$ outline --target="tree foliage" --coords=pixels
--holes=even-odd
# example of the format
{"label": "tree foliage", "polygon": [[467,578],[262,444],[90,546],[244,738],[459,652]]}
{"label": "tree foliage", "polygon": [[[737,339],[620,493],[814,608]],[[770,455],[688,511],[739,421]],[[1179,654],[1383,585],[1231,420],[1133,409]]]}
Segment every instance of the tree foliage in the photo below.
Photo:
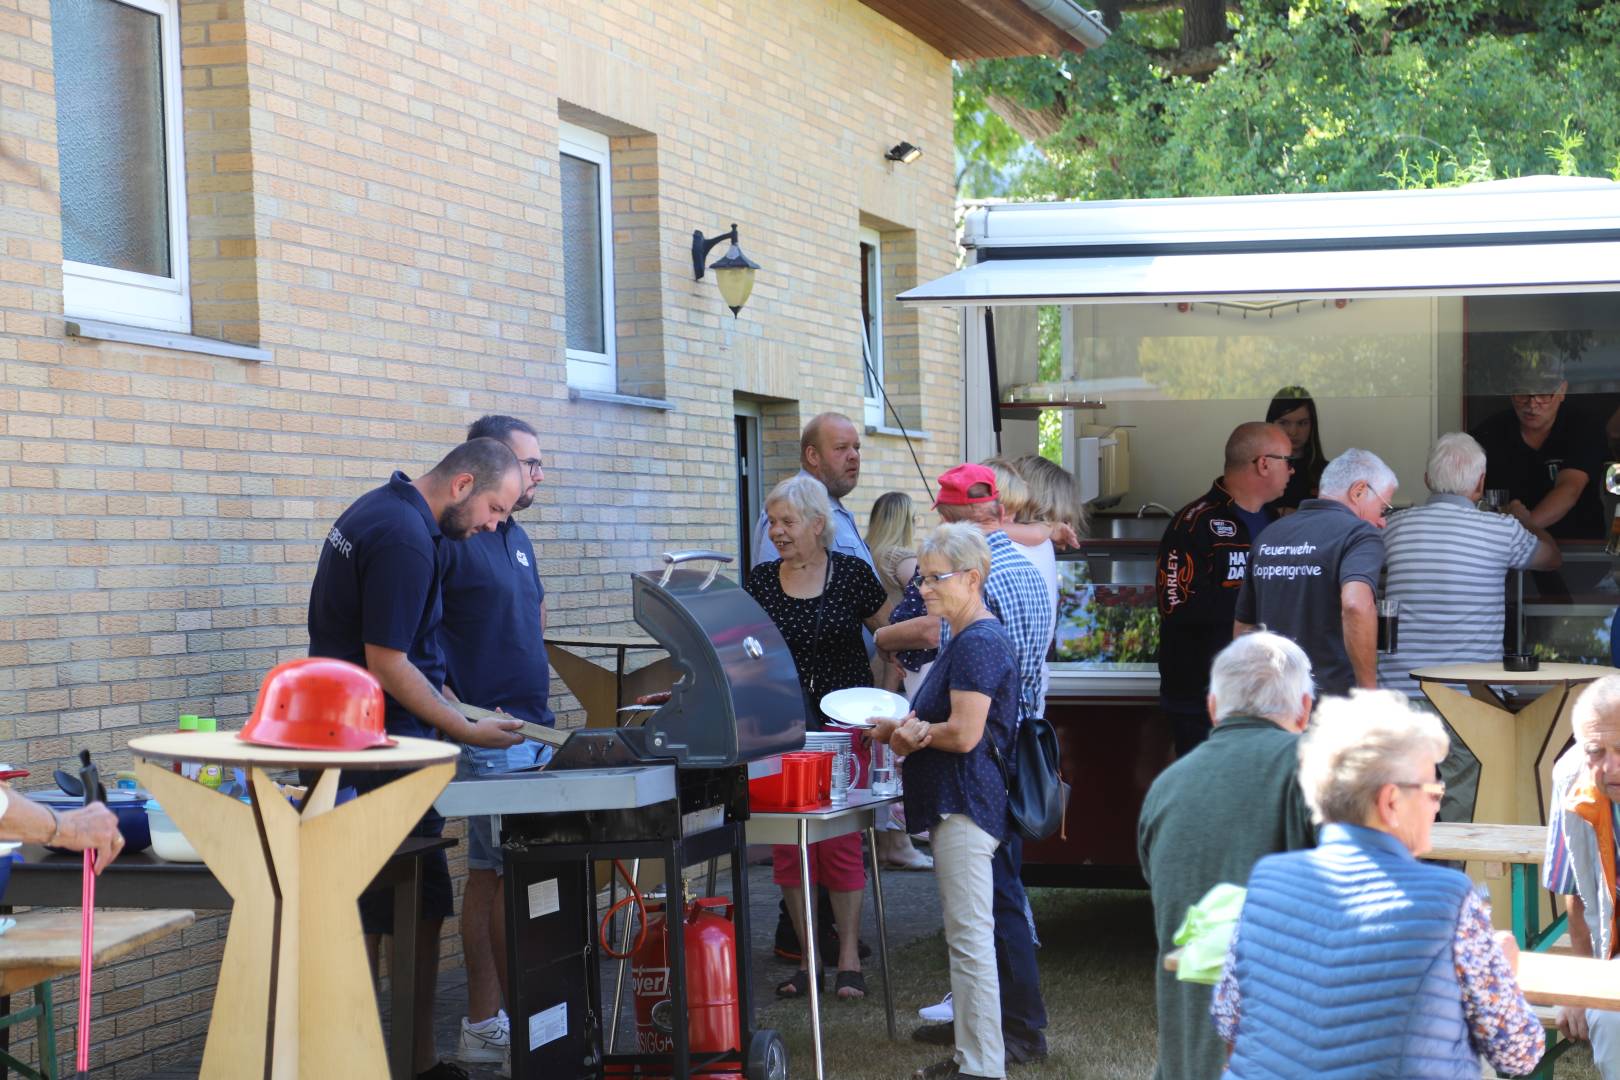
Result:
{"label": "tree foliage", "polygon": [[[1620,4],[1575,0],[1224,0],[1180,0],[1173,3],[1114,3],[1104,10],[1119,26],[1106,46],[1085,55],[982,61],[960,68],[956,85],[961,194],[970,198],[990,195],[1101,199],[1428,187],[1540,173],[1620,176]],[[1209,13],[1217,7],[1225,18],[1225,36],[1210,32]],[[1212,49],[1217,60],[1204,71],[1195,60]],[[1189,36],[1189,13],[1200,18],[1198,35]]]}

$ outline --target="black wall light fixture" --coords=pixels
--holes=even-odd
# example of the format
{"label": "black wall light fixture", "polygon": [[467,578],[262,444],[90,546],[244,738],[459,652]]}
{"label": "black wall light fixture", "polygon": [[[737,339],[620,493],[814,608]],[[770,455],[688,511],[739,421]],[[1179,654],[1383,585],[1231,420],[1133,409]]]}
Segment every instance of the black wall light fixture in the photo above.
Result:
{"label": "black wall light fixture", "polygon": [[694,231],[692,249],[695,280],[702,280],[705,272],[704,261],[710,251],[721,242],[729,241],[730,246],[722,257],[707,267],[715,272],[715,277],[724,301],[736,317],[751,294],[755,273],[760,267],[742,253],[739,246],[737,225],[733,223],[728,232],[706,239],[701,231]]}
{"label": "black wall light fixture", "polygon": [[903,140],[890,149],[884,156],[886,160],[903,164],[910,164],[922,157],[923,149]]}

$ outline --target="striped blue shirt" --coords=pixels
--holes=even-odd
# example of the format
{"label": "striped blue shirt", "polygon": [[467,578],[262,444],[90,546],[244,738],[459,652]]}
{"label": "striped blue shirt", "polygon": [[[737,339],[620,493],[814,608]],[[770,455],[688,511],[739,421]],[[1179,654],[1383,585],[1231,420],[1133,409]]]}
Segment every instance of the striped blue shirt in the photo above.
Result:
{"label": "striped blue shirt", "polygon": [[[1019,665],[1019,721],[1044,715],[1044,675],[1054,622],[1054,609],[1043,575],[1016,547],[1005,531],[999,529],[986,535],[991,554],[990,572],[983,587],[986,605],[1002,624],[1012,642]],[[942,619],[940,650],[942,656],[950,638],[950,625]]]}
{"label": "striped blue shirt", "polygon": [[1539,542],[1518,520],[1509,515],[1478,510],[1463,496],[1434,493],[1426,503],[1392,515],[1384,532],[1386,580],[1383,598],[1398,601],[1398,651],[1378,656],[1379,685],[1415,696],[1422,692],[1408,673],[1414,669],[1452,663],[1497,661],[1503,653],[1506,575],[1509,570],[1527,567]]}

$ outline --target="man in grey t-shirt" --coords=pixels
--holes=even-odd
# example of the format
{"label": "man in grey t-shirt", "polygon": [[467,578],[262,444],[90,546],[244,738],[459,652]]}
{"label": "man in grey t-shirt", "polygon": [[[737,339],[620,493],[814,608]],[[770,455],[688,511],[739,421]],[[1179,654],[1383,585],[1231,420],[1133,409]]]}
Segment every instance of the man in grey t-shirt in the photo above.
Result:
{"label": "man in grey t-shirt", "polygon": [[1381,531],[1398,481],[1394,474],[1374,453],[1351,448],[1330,462],[1321,475],[1318,498],[1304,500],[1296,513],[1269,525],[1251,551],[1247,577],[1236,604],[1234,634],[1242,634],[1261,626],[1295,640],[1310,658],[1321,696],[1347,694],[1353,687],[1376,689],[1376,589],[1385,557]]}

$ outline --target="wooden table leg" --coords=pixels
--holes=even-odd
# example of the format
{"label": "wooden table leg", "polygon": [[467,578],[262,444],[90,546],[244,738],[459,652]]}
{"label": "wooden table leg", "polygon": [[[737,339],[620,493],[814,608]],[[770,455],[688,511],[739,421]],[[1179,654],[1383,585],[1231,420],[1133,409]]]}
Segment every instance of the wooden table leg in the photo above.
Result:
{"label": "wooden table leg", "polygon": [[414,1066],[415,1016],[417,969],[417,926],[420,916],[422,859],[412,859],[409,872],[393,886],[393,932],[390,958],[391,996],[391,1030],[389,1044],[390,1071],[395,1080],[412,1080],[416,1074]]}
{"label": "wooden table leg", "polygon": [[271,1012],[278,980],[281,951],[276,947],[281,898],[252,808],[175,773],[165,764],[139,759],[134,767],[142,786],[162,805],[234,901],[204,1054],[202,1074],[212,1078],[294,1077],[294,1061],[270,1069],[274,1025]]}
{"label": "wooden table leg", "polygon": [[[302,823],[302,877],[311,885],[298,896],[304,970],[310,974],[298,987],[298,1050],[301,1080],[341,1076],[347,1078],[387,1077],[387,1059],[377,1010],[356,1005],[374,1000],[357,904],[359,896],[454,775],[454,761],[419,768]],[[414,988],[407,986],[394,992],[410,1003]],[[414,937],[414,926],[404,929]]]}
{"label": "wooden table leg", "polygon": [[252,807],[183,778],[155,762],[141,760],[135,765],[140,780],[167,810],[235,902],[204,1057],[203,1074],[210,1078],[383,1080],[389,1071],[377,1010],[357,1005],[374,999],[357,906],[357,898],[454,774],[454,762],[426,766],[335,808],[336,770],[328,770],[317,782],[303,814],[295,810],[260,767],[249,769]]}
{"label": "wooden table leg", "polygon": [[[1425,681],[1420,684],[1426,696],[1479,761],[1480,771],[1473,821],[1503,824],[1522,824],[1519,803],[1520,776],[1529,769],[1529,763],[1521,759],[1518,727],[1512,714],[1499,707],[1441,684]],[[1512,908],[1511,885],[1504,876],[1487,877],[1483,863],[1471,862],[1466,865],[1470,876],[1488,886],[1493,911],[1499,923],[1509,918]]]}

